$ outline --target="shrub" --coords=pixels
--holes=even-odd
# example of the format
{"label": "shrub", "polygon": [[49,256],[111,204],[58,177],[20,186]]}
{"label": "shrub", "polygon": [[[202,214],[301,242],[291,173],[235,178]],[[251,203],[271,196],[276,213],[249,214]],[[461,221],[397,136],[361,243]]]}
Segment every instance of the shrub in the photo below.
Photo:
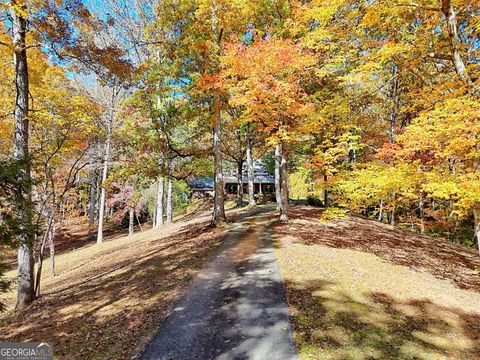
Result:
{"label": "shrub", "polygon": [[334,221],[340,219],[349,217],[348,216],[348,210],[342,208],[334,207],[330,207],[325,210],[320,218],[320,221],[325,222]]}
{"label": "shrub", "polygon": [[313,206],[316,207],[323,207],[324,205],[322,200],[321,200],[317,197],[313,195],[309,195],[307,198],[307,205]]}

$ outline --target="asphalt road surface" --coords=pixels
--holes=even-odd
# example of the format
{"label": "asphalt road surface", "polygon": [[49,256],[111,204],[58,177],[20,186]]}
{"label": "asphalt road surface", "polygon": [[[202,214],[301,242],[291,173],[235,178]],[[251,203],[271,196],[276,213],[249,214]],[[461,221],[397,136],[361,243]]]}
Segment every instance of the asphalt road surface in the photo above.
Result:
{"label": "asphalt road surface", "polygon": [[298,360],[289,319],[288,307],[285,302],[284,291],[271,240],[268,216],[266,208],[252,213],[235,224],[233,229],[215,255],[211,258],[193,281],[184,298],[178,302],[176,306],[147,347],[141,358],[145,360],[162,359],[168,360],[217,359]]}

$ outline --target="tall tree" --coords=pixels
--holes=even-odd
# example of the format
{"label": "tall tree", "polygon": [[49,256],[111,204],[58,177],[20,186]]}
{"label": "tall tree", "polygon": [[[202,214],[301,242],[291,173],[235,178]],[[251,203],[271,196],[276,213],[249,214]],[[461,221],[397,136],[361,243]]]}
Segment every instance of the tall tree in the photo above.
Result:
{"label": "tall tree", "polygon": [[[222,131],[222,120],[224,116],[227,95],[220,88],[215,85],[215,79],[218,75],[220,62],[224,49],[225,42],[229,40],[231,36],[243,36],[254,23],[261,29],[274,29],[277,25],[277,17],[268,12],[268,2],[261,2],[248,0],[236,2],[222,0],[180,1],[169,0],[163,2],[162,6],[158,8],[156,27],[152,35],[161,45],[159,49],[166,59],[165,63],[175,67],[175,80],[185,85],[182,90],[189,95],[190,104],[197,109],[205,113],[205,117],[210,123],[213,137],[212,147],[213,153],[215,188],[215,200],[212,217],[212,224],[217,225],[225,219],[224,204],[221,143]],[[286,1],[279,1],[277,13],[284,15]]]}
{"label": "tall tree", "polygon": [[21,207],[18,211],[21,227],[21,231],[18,252],[17,308],[21,308],[33,301],[35,297],[34,288],[34,268],[33,251],[34,235],[32,223],[32,214],[33,206],[31,198],[31,182],[29,148],[29,81],[26,38],[27,26],[27,8],[26,1],[12,1],[11,5],[13,47],[14,51],[15,85],[16,90],[14,114],[14,143],[13,158],[22,164],[21,181],[27,185],[23,189]]}
{"label": "tall tree", "polygon": [[281,177],[280,166],[281,162],[280,149],[280,145],[276,144],[278,145],[275,145],[274,156],[274,165],[275,163],[274,172],[275,189],[276,205],[276,211],[280,211],[282,205],[281,188]]}
{"label": "tall tree", "polygon": [[[48,50],[52,57],[60,60],[73,59],[99,72],[110,73],[115,64],[121,61],[121,52],[117,51],[115,47],[101,48],[85,37],[82,28],[75,28],[75,24],[85,22],[93,26],[96,21],[86,9],[77,0],[66,0],[57,2],[40,1],[12,0],[7,3],[2,3],[2,8],[8,12],[11,19],[11,31],[13,43],[16,96],[14,114],[15,121],[14,142],[14,157],[23,161],[24,167],[22,176],[26,184],[30,183],[30,165],[31,159],[28,152],[29,126],[29,69],[27,49],[32,46],[39,46]],[[31,200],[31,186],[26,186],[24,196],[26,201],[25,208],[17,213],[22,220],[25,230],[20,243],[18,253],[18,263],[19,271],[17,291],[17,308],[24,307],[34,299],[33,253],[32,253],[35,236],[31,222],[33,207]],[[118,61],[105,61],[104,55],[110,56],[113,54],[118,55]],[[29,32],[31,44],[27,44],[27,29]],[[71,21],[78,18],[79,22]]]}
{"label": "tall tree", "polygon": [[244,194],[243,186],[244,170],[243,170],[246,159],[246,145],[248,138],[244,126],[239,126],[239,118],[241,110],[237,108],[229,108],[227,111],[231,118],[224,120],[223,148],[223,152],[227,160],[231,161],[235,165],[237,178],[237,207],[243,207],[243,192]]}
{"label": "tall tree", "polygon": [[103,229],[105,212],[106,190],[105,185],[107,180],[110,158],[111,158],[113,130],[115,125],[116,113],[118,105],[120,101],[119,96],[122,90],[122,86],[114,83],[112,86],[104,90],[104,97],[99,101],[104,103],[107,110],[103,117],[103,124],[105,132],[105,140],[103,158],[101,183],[100,184],[100,193],[98,221],[97,236],[97,244],[101,244],[103,241]]}
{"label": "tall tree", "polygon": [[256,206],[256,202],[254,192],[254,168],[253,145],[253,140],[247,134],[248,140],[247,138],[246,155],[247,170],[248,178],[248,207],[252,207]]}
{"label": "tall tree", "polygon": [[309,67],[313,66],[317,60],[290,41],[271,38],[264,39],[254,35],[252,45],[246,45],[241,42],[235,41],[228,45],[226,55],[223,59],[222,84],[232,96],[229,100],[232,106],[246,107],[241,119],[245,122],[253,124],[260,132],[267,135],[267,142],[280,145],[280,180],[281,196],[280,219],[284,221],[288,220],[288,144],[312,110],[308,95],[301,85],[301,79],[307,76]]}

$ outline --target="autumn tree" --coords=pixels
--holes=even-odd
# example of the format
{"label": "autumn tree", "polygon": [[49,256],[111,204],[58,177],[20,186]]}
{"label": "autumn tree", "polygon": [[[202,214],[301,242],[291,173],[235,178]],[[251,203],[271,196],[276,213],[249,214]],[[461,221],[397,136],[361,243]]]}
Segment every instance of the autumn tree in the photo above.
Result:
{"label": "autumn tree", "polygon": [[[422,1],[414,3],[406,1],[366,2],[354,3],[341,0],[329,2],[294,2],[292,9],[292,27],[287,31],[304,47],[317,54],[322,65],[319,75],[322,81],[311,85],[312,100],[318,108],[312,128],[312,146],[310,155],[312,168],[319,170],[319,176],[328,175],[332,187],[337,189],[332,200],[381,219],[385,218],[392,223],[408,219],[419,219],[419,231],[425,231],[426,218],[434,219],[434,226],[444,223],[447,229],[456,228],[459,220],[475,217],[474,196],[468,195],[468,183],[459,179],[465,174],[474,184],[476,176],[476,111],[472,103],[477,98],[478,50],[475,44],[478,33],[478,17],[473,15],[477,3],[468,1]],[[455,126],[473,129],[462,141],[456,134]],[[443,137],[443,129],[449,129],[450,138]],[[470,151],[464,152],[460,143],[466,143]],[[418,146],[425,142],[430,143],[427,150]]]}
{"label": "autumn tree", "polygon": [[152,32],[152,38],[159,43],[158,49],[165,64],[175,69],[173,78],[184,85],[182,91],[189,96],[191,107],[204,112],[211,127],[214,169],[215,189],[215,200],[212,221],[215,225],[220,223],[225,219],[224,204],[224,192],[222,168],[222,114],[226,111],[225,106],[228,96],[217,87],[211,85],[216,82],[220,68],[220,59],[223,55],[225,42],[234,34],[245,34],[252,25],[265,31],[275,31],[281,27],[280,18],[288,14],[288,1],[277,1],[277,11],[271,11],[271,1],[256,1],[244,0],[237,2],[218,0],[204,0],[196,2],[186,1],[175,1],[167,0],[158,9],[156,21],[156,27]]}
{"label": "autumn tree", "polygon": [[[43,255],[47,242],[50,250],[51,272],[55,274],[54,230],[57,226],[59,213],[69,193],[75,186],[78,173],[90,163],[90,158],[88,153],[95,138],[95,129],[94,120],[100,112],[100,108],[93,102],[82,94],[67,77],[64,70],[32,56],[36,61],[31,65],[32,85],[31,95],[35,100],[35,107],[30,117],[33,125],[30,132],[30,147],[32,170],[32,176],[35,182],[34,192],[36,203],[34,222],[37,228],[43,223],[43,230],[39,240],[37,252],[38,256],[36,283],[36,294],[39,292]],[[69,101],[65,102],[66,97]]]}
{"label": "autumn tree", "polygon": [[228,45],[225,57],[221,60],[224,67],[222,76],[225,86],[232,95],[230,102],[233,106],[243,106],[245,110],[242,115],[242,122],[253,124],[261,133],[268,134],[267,142],[271,145],[279,144],[281,160],[280,167],[281,191],[281,197],[280,220],[287,220],[288,200],[288,145],[298,132],[301,123],[308,118],[312,108],[308,95],[302,86],[302,81],[308,74],[308,68],[316,63],[315,57],[305,52],[298,46],[287,40],[281,40],[273,38],[262,39],[261,37],[255,36],[251,45],[242,42],[234,41]]}
{"label": "autumn tree", "polygon": [[229,115],[229,119],[226,121],[226,125],[224,128],[224,134],[222,140],[223,145],[222,150],[225,155],[225,159],[230,161],[236,166],[237,180],[237,198],[236,203],[237,207],[243,207],[243,201],[244,191],[243,187],[244,169],[244,165],[246,161],[247,147],[247,135],[242,127],[239,126],[238,121],[240,114],[240,109],[235,108],[233,107],[227,111]]}
{"label": "autumn tree", "polygon": [[[121,52],[117,51],[115,47],[102,48],[84,36],[82,30],[87,27],[76,27],[79,23],[87,24],[92,28],[97,28],[98,21],[94,19],[85,7],[76,0],[55,2],[45,1],[37,1],[33,2],[12,0],[1,4],[5,14],[10,20],[12,39],[12,43],[2,43],[2,45],[13,50],[14,60],[15,93],[13,158],[25,165],[21,175],[25,184],[31,184],[31,158],[29,154],[30,92],[30,76],[27,50],[32,47],[40,47],[48,50],[50,54],[60,60],[74,59],[78,62],[88,66],[96,71],[106,74],[110,73],[113,62],[105,59],[115,56],[121,59]],[[18,210],[18,215],[24,230],[20,235],[18,255],[17,308],[23,307],[35,299],[34,289],[33,244],[35,240],[35,236],[32,225],[33,209],[31,187],[27,186],[24,190],[24,207]]]}

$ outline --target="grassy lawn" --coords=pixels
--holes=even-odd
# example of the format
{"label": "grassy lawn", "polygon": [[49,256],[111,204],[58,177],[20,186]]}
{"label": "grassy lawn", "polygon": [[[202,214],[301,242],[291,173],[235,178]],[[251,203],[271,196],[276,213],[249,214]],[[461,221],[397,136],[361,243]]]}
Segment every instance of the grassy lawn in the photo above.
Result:
{"label": "grassy lawn", "polygon": [[[209,228],[210,212],[208,215],[174,224],[161,230],[148,230],[130,237],[123,237],[108,241],[99,246],[92,245],[61,254],[56,258],[58,276],[51,277],[48,270],[48,258],[42,282],[42,297],[22,312],[8,312],[0,316],[0,340],[5,341],[40,341],[53,343],[55,355],[59,358],[70,359],[126,359],[139,353],[171,309],[173,302],[182,295],[189,281],[220,243],[223,236],[228,229],[228,225],[218,229]],[[10,293],[10,304],[13,305],[14,293]]]}
{"label": "grassy lawn", "polygon": [[302,359],[480,359],[480,279],[477,270],[480,264],[474,251],[436,239],[432,239],[396,229],[386,225],[355,217],[324,223],[319,221],[320,213],[318,209],[303,207],[292,208],[293,220],[287,224],[280,224],[274,227],[274,239],[278,245],[276,250],[285,284],[287,298],[291,312],[297,346]]}

